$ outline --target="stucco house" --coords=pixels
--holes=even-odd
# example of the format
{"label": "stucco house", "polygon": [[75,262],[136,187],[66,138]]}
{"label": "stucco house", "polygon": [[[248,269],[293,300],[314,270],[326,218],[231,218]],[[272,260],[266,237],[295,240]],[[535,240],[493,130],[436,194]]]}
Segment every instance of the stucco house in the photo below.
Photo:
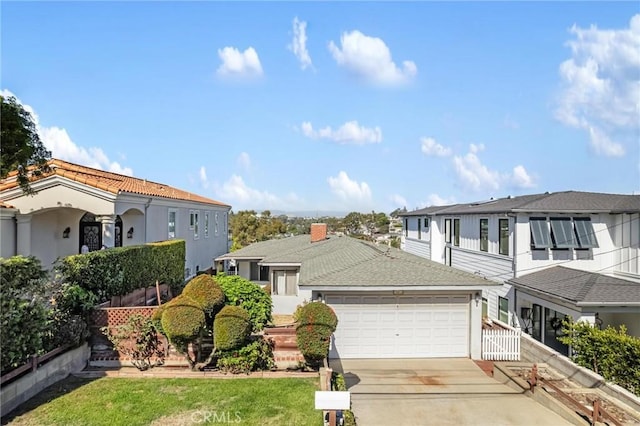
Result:
{"label": "stucco house", "polygon": [[405,251],[457,269],[467,271],[504,285],[484,291],[485,316],[509,323],[521,325],[538,340],[566,352],[556,339],[558,322],[566,316],[604,327],[625,324],[630,334],[640,337],[640,195],[611,194],[571,191],[545,193],[442,206],[434,206],[400,214],[404,221],[400,247]]}
{"label": "stucco house", "polygon": [[218,257],[217,261],[235,265],[233,272],[253,281],[271,286],[275,314],[292,314],[297,305],[305,301],[322,300],[334,309],[339,319],[330,354],[330,358],[365,358],[462,357],[481,358],[481,293],[500,284],[473,274],[453,269],[429,260],[383,245],[378,245],[346,236],[327,235],[326,224],[313,224],[310,234],[260,242]]}
{"label": "stucco house", "polygon": [[1,237],[0,256],[33,255],[41,260],[43,267],[49,269],[57,258],[80,253],[83,249],[90,251],[106,248],[139,244],[172,239],[185,239],[186,245],[185,278],[212,267],[214,258],[228,251],[228,214],[231,207],[223,203],[160,183],[92,168],[52,158],[49,163],[51,172],[31,182],[31,186],[37,193],[32,196],[23,194],[15,178],[15,173],[0,181],[0,229]]}

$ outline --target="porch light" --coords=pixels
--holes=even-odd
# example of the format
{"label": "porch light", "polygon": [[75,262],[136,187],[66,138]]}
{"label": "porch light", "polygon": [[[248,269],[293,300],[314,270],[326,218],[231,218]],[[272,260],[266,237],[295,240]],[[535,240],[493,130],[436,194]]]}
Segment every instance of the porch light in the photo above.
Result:
{"label": "porch light", "polygon": [[130,239],[133,237],[134,229],[135,228],[131,227],[130,228],[127,233],[127,238]]}
{"label": "porch light", "polygon": [[476,306],[479,306],[479,303],[481,299],[481,294],[478,292],[476,292],[474,297],[475,303],[476,301]]}
{"label": "porch light", "polygon": [[62,235],[62,237],[66,239],[69,238],[70,234],[70,227],[66,227],[63,232]]}

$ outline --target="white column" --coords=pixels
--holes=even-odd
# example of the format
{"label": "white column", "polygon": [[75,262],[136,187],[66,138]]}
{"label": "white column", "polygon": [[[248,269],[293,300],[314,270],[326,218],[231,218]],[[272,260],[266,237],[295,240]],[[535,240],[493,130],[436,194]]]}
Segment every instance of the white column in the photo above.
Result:
{"label": "white column", "polygon": [[[482,295],[481,291],[476,291],[471,294],[470,331],[470,358],[473,360],[482,360],[482,355],[481,349],[482,343]],[[476,301],[476,295],[478,296]]]}
{"label": "white column", "polygon": [[108,248],[114,247],[115,243],[115,227],[116,215],[100,215],[95,218],[102,223],[102,244]]}
{"label": "white column", "polygon": [[32,216],[27,214],[16,214],[17,228],[17,240],[16,251],[18,255],[28,256],[31,255],[31,224]]}

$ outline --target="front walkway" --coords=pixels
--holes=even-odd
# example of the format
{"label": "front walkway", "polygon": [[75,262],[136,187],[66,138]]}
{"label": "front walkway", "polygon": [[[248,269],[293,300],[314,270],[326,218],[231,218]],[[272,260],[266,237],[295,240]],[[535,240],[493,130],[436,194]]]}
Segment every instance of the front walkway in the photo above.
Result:
{"label": "front walkway", "polygon": [[562,426],[570,424],[555,413],[539,404],[527,396],[489,377],[471,359],[457,359],[331,360],[330,365],[334,370],[343,373],[352,398],[352,407],[358,426],[383,425],[485,425],[489,426],[512,425]]}

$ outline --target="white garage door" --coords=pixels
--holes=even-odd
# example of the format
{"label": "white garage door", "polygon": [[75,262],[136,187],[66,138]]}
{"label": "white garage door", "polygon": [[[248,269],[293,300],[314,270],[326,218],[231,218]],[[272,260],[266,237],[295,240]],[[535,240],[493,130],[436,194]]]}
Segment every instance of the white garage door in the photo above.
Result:
{"label": "white garage door", "polygon": [[327,294],[324,299],[336,312],[339,322],[334,337],[332,349],[329,356],[333,358],[379,358],[446,357],[469,357],[469,295],[437,295],[423,296],[401,295],[331,295]]}

